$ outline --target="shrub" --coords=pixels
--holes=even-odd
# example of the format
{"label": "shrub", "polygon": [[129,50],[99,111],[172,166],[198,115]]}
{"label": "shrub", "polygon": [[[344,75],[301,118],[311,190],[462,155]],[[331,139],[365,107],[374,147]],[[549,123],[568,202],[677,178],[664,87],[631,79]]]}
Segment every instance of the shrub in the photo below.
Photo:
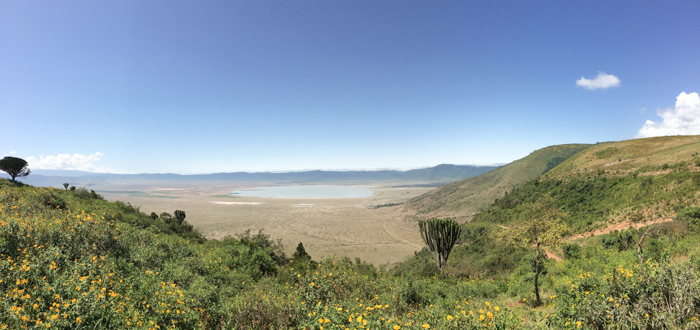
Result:
{"label": "shrub", "polygon": [[683,210],[678,213],[675,220],[681,221],[685,223],[694,231],[700,231],[700,207],[691,207]]}
{"label": "shrub", "polygon": [[269,248],[271,252],[271,257],[280,265],[284,265],[288,262],[281,239],[273,240],[269,234],[264,234],[263,229],[259,229],[258,233],[254,235],[251,235],[251,230],[247,229],[245,232],[236,234],[235,237],[243,243],[253,247],[264,248]]}
{"label": "shrub", "polygon": [[614,270],[612,276],[582,276],[575,282],[559,289],[557,294],[561,302],[557,304],[557,312],[548,317],[548,325],[555,328],[568,327],[574,324],[583,325],[587,328],[665,329],[672,328],[695,328],[698,324],[696,316],[700,308],[700,282],[688,263],[676,264],[661,263],[640,267],[626,267],[620,266]]}
{"label": "shrub", "polygon": [[563,251],[566,259],[578,259],[581,255],[581,246],[577,244],[573,243],[571,244],[565,244],[563,247]]}
{"label": "shrub", "polygon": [[76,197],[78,197],[84,199],[90,198],[91,196],[90,191],[89,193],[86,187],[80,187],[74,190],[72,189]]}
{"label": "shrub", "polygon": [[417,305],[426,303],[424,298],[419,292],[421,291],[416,286],[413,281],[409,278],[405,286],[401,287],[398,293],[398,298],[399,296],[400,301],[407,305],[413,306],[417,306]]}

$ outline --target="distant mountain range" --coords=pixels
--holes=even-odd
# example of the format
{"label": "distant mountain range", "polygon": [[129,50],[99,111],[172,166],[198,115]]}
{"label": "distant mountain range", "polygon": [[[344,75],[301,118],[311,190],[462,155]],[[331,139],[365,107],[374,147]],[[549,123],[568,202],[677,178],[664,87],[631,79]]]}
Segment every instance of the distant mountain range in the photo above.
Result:
{"label": "distant mountain range", "polygon": [[187,175],[175,174],[115,174],[60,170],[34,170],[23,182],[37,186],[50,186],[59,187],[65,182],[78,186],[89,186],[104,183],[145,183],[192,184],[217,182],[248,183],[301,184],[335,183],[344,184],[361,184],[387,182],[394,182],[402,184],[417,183],[445,183],[460,180],[482,174],[498,168],[498,166],[483,166],[442,164],[434,167],[403,171],[393,170],[333,171],[318,170],[291,172],[261,172],[257,173],[243,172],[204,174]]}

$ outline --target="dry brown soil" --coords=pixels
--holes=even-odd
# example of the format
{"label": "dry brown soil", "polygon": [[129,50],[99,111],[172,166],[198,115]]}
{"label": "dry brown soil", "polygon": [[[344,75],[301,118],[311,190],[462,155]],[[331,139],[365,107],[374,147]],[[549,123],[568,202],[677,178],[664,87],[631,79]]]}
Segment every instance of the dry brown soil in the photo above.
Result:
{"label": "dry brown soil", "polygon": [[[429,191],[434,188],[394,188],[390,185],[367,186],[376,193],[368,198],[324,199],[292,199],[241,197],[219,197],[244,186],[218,186],[212,185],[207,187],[147,186],[136,187],[100,186],[98,192],[111,201],[120,200],[139,207],[142,212],[149,213],[173,212],[177,209],[186,211],[186,221],[208,237],[216,239],[242,232],[250,228],[254,234],[261,228],[273,238],[281,238],[287,253],[291,255],[299,242],[303,243],[307,252],[316,260],[329,256],[358,258],[378,265],[386,263],[393,264],[404,260],[424,246],[416,222],[407,220],[397,207],[372,208],[373,205],[401,202]],[[109,191],[133,191],[138,189],[139,193],[113,192]]]}
{"label": "dry brown soil", "polygon": [[[174,212],[177,208],[186,212],[186,220],[209,238],[217,239],[243,232],[249,228],[254,233],[262,229],[273,238],[281,238],[287,253],[291,255],[299,242],[303,243],[308,253],[317,260],[329,256],[358,258],[378,265],[387,263],[391,265],[404,260],[424,246],[416,222],[409,220],[400,207],[372,207],[380,204],[399,203],[432,190],[434,188],[393,188],[390,184],[366,186],[375,192],[373,197],[365,198],[325,199],[295,199],[240,197],[229,195],[230,191],[248,188],[250,186],[219,185],[215,184],[192,186],[146,184],[137,186],[102,183],[94,188],[109,201],[119,200],[130,203],[146,213]],[[566,241],[603,234],[632,227],[637,228],[656,223],[671,221],[670,217],[643,223],[621,222],[604,228],[570,237]],[[546,250],[548,257],[561,261],[560,256]]]}

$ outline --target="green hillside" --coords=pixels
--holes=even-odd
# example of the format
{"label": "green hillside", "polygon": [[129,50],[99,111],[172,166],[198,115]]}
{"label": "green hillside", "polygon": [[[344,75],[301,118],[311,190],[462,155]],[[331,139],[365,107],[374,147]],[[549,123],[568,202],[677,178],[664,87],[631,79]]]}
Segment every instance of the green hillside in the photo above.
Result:
{"label": "green hillside", "polygon": [[685,165],[689,171],[697,171],[697,164],[694,163],[700,150],[700,136],[670,136],[601,143],[597,144],[586,150],[572,157],[544,176],[550,178],[561,178],[603,170],[610,176],[622,176],[636,172],[638,175],[648,176],[670,172],[668,166],[673,165]]}
{"label": "green hillside", "polygon": [[572,234],[579,233],[626,221],[636,223],[673,218],[679,210],[700,205],[700,136],[677,136],[634,140],[597,144],[575,155],[541,177],[521,185],[473,219],[480,221],[507,224],[518,220],[527,206],[536,203],[544,203],[558,210],[563,221],[567,223]]}
{"label": "green hillside", "polygon": [[[612,226],[619,230],[642,227],[649,222],[667,222],[677,217],[681,213],[700,206],[700,136],[676,136],[633,140],[597,144],[579,152],[544,174],[522,183],[495,200],[481,212],[475,215],[471,222],[464,224],[464,247],[458,247],[455,252],[456,256],[452,261],[455,268],[468,275],[489,276],[507,274],[518,266],[518,261],[526,251],[518,251],[504,247],[495,239],[498,233],[527,222],[538,215],[531,213],[532,206],[542,205],[556,213],[555,218],[563,222],[567,228],[562,239],[584,233],[601,232]],[[409,262],[399,267],[399,271],[426,272],[422,262]],[[662,226],[680,226],[676,223],[667,223]],[[557,254],[564,255],[560,249]]]}
{"label": "green hillside", "polygon": [[[700,311],[700,220],[700,136],[677,136],[597,144],[574,155],[547,173],[519,185],[473,217],[472,221],[463,224],[462,242],[452,252],[448,265],[452,276],[502,279],[506,284],[499,299],[510,300],[506,297],[521,297],[520,302],[532,301],[536,254],[533,244],[510,245],[515,235],[538,232],[539,228],[530,225],[542,219],[562,229],[551,245],[546,245],[540,253],[542,273],[539,280],[544,305],[536,308],[540,322],[527,327],[613,329],[697,328]],[[429,276],[436,273],[429,250],[425,249],[392,271],[399,276]],[[563,259],[557,263],[551,256]]]}
{"label": "green hillside", "polygon": [[[448,258],[446,273],[439,272],[427,248],[392,270],[348,258],[313,260],[300,244],[293,256],[285,256],[279,242],[263,233],[245,233],[220,240],[207,240],[188,224],[183,211],[148,216],[129,204],[106,201],[93,191],[32,187],[0,178],[0,329],[318,329],[619,329],[700,329],[700,144],[700,136],[647,139],[598,144],[576,154],[543,175],[518,185],[462,226],[461,239]],[[599,236],[572,236],[614,224],[626,226]],[[540,301],[535,298],[534,283],[538,285]],[[659,218],[672,221],[651,223]]]}
{"label": "green hillside", "polygon": [[452,217],[462,222],[470,220],[475,214],[488,206],[495,200],[518,185],[533,179],[553,168],[566,159],[590,146],[586,144],[568,144],[547,147],[533,152],[529,155],[523,158],[484,174],[444,185],[426,194],[417,197],[407,202],[406,208],[416,213],[419,218],[440,217]]}
{"label": "green hillside", "polygon": [[[106,202],[99,195],[84,189],[68,190],[52,188],[37,188],[0,179],[0,329],[165,329],[418,329],[451,327],[475,328],[487,325],[513,329],[521,322],[513,312],[497,305],[486,307],[485,300],[498,294],[498,285],[492,280],[425,277],[408,278],[390,275],[370,264],[349,258],[314,261],[299,247],[291,258],[282,253],[279,244],[267,235],[246,233],[218,241],[204,239],[185,222],[177,222],[167,213],[156,216],[147,215],[128,204]],[[481,305],[488,310],[474,313],[465,304]]]}

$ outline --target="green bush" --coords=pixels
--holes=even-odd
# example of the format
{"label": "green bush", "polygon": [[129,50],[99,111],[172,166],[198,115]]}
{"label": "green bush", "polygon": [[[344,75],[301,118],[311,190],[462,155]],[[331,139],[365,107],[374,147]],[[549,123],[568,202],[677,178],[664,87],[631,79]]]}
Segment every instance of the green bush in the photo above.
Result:
{"label": "green bush", "polygon": [[581,246],[577,244],[573,243],[574,244],[565,244],[563,247],[563,251],[566,259],[577,259],[581,257]]}
{"label": "green bush", "polygon": [[692,207],[681,210],[677,215],[675,220],[680,221],[686,224],[694,231],[700,231],[700,207]]}
{"label": "green bush", "polygon": [[582,325],[588,328],[617,328],[640,329],[681,328],[694,328],[698,326],[697,316],[700,309],[700,282],[688,263],[673,265],[663,263],[629,267],[618,267],[609,276],[592,276],[585,274],[577,281],[558,290],[557,294],[561,301],[556,312],[547,320],[550,327],[571,327],[571,325]]}

